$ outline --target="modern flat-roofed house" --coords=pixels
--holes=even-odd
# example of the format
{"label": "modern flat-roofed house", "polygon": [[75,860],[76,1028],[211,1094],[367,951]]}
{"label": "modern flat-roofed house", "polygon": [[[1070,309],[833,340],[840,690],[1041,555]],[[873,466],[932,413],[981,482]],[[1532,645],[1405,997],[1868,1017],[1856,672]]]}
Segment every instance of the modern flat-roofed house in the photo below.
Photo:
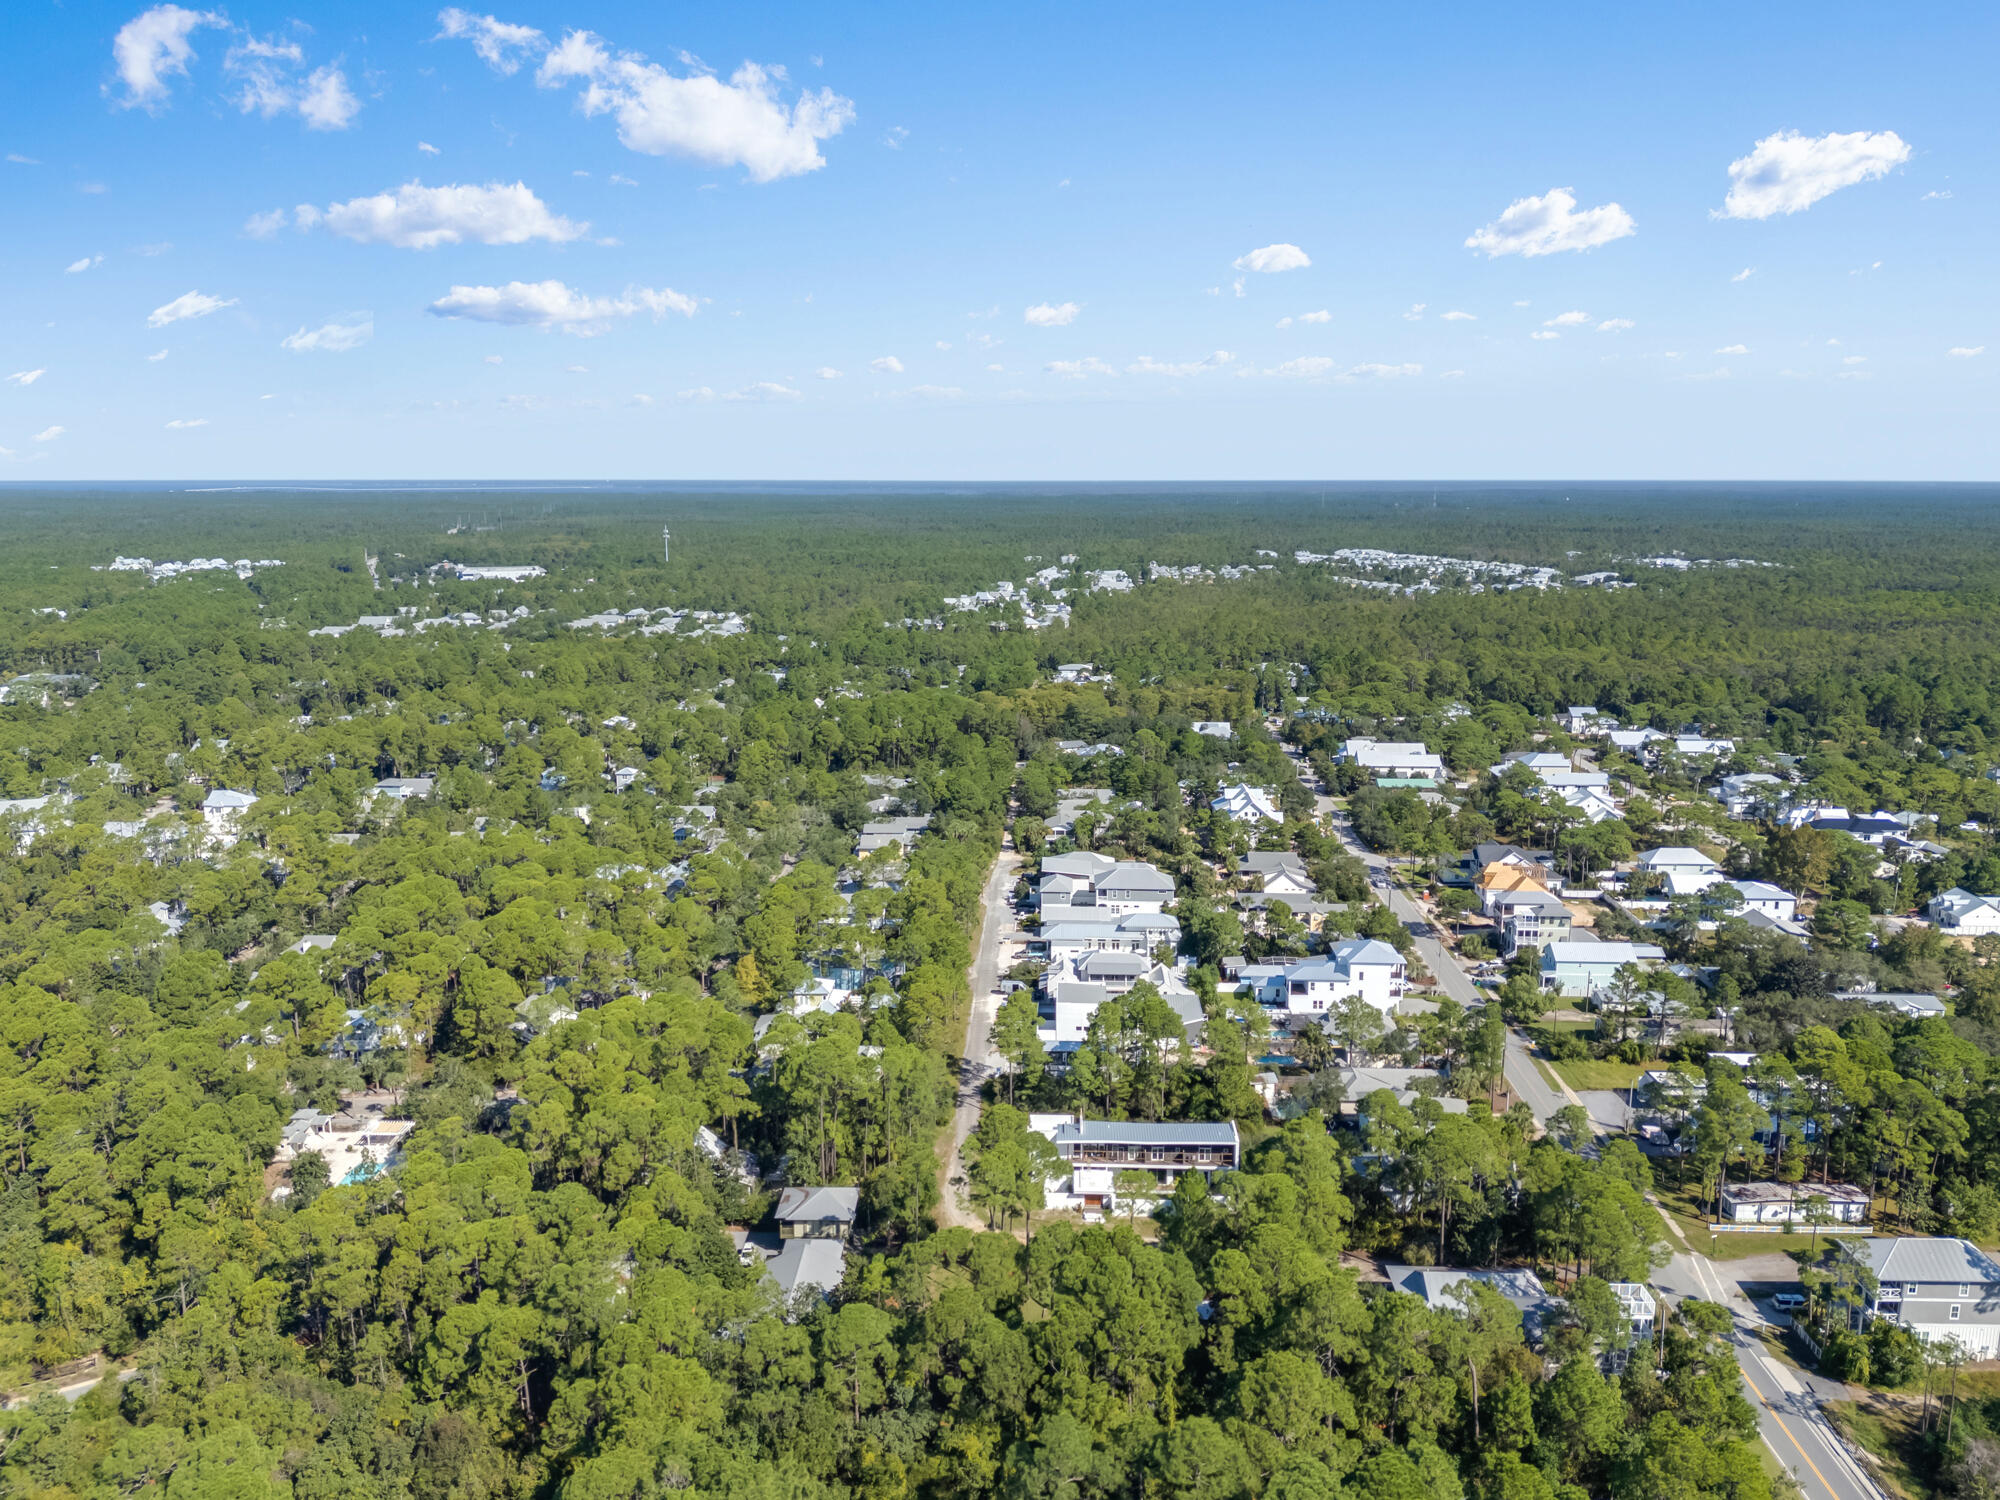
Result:
{"label": "modern flat-roofed house", "polygon": [[1445,767],[1441,756],[1431,753],[1422,742],[1384,742],[1365,737],[1353,737],[1342,743],[1341,757],[1373,775],[1395,778],[1427,778],[1442,779],[1445,775]]}
{"label": "modern flat-roofed house", "polygon": [[1665,961],[1664,949],[1656,945],[1625,942],[1557,941],[1542,947],[1541,970],[1542,989],[1549,992],[1575,997],[1586,998],[1611,985],[1619,968],[1629,963],[1649,966]]}
{"label": "modern flat-roofed house", "polygon": [[2000,1262],[1972,1243],[1955,1237],[1895,1237],[1843,1239],[1839,1249],[1872,1274],[1877,1288],[1863,1303],[1862,1319],[1888,1318],[1927,1340],[1955,1339],[1974,1360],[2000,1357]]}
{"label": "modern flat-roofed house", "polygon": [[1198,1172],[1205,1177],[1238,1166],[1239,1140],[1235,1122],[1106,1122],[1074,1119],[1055,1125],[1051,1135],[1060,1157],[1074,1173],[1084,1169],[1139,1170],[1150,1172],[1159,1186],[1169,1191],[1186,1172]]}
{"label": "modern flat-roofed house", "polygon": [[1782,1183],[1764,1181],[1724,1184],[1720,1194],[1719,1221],[1729,1224],[1804,1224],[1810,1222],[1813,1211],[1808,1205],[1817,1201],[1825,1206],[1828,1221],[1841,1224],[1859,1224],[1866,1220],[1870,1197],[1863,1189],[1847,1184]]}
{"label": "modern flat-roofed house", "polygon": [[780,1237],[845,1240],[857,1216],[859,1189],[855,1187],[819,1186],[792,1186],[782,1190],[776,1210]]}
{"label": "modern flat-roofed house", "polygon": [[1724,880],[1723,872],[1714,860],[1697,849],[1685,846],[1668,846],[1643,852],[1635,862],[1635,871],[1658,876],[1667,894],[1677,896],[1696,894]]}
{"label": "modern flat-roofed house", "polygon": [[1974,937],[2000,933],[2000,897],[1978,895],[1961,887],[1955,887],[1931,899],[1926,910],[1940,932],[1953,936]]}

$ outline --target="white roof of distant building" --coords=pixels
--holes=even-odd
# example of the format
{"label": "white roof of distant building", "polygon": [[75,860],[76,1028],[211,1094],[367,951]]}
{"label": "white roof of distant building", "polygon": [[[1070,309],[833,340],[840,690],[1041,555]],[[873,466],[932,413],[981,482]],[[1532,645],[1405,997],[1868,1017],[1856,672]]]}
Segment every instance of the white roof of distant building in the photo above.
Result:
{"label": "white roof of distant building", "polygon": [[209,792],[202,805],[204,810],[242,809],[254,805],[259,799],[255,794],[224,788],[219,788]]}

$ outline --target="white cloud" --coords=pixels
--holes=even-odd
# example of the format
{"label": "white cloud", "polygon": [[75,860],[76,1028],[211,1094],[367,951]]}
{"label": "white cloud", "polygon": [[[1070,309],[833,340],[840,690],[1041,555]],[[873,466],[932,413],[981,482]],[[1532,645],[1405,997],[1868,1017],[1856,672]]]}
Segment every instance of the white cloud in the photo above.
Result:
{"label": "white cloud", "polygon": [[1025,321],[1031,325],[1041,327],[1065,326],[1074,322],[1081,310],[1080,305],[1071,300],[1058,305],[1045,302],[1028,307],[1024,314]]}
{"label": "white cloud", "polygon": [[284,210],[278,209],[251,215],[245,222],[242,231],[247,237],[260,240],[272,238],[283,229],[291,216]]}
{"label": "white cloud", "polygon": [[1714,352],[1719,355],[1747,355],[1751,352],[1747,346],[1739,343],[1718,347]]}
{"label": "white cloud", "polygon": [[521,244],[536,240],[562,244],[585,235],[590,226],[553,213],[524,183],[454,184],[429,188],[414,180],[392,191],[328,205],[323,214],[313,210],[301,227],[322,221],[335,234],[364,243],[382,243],[401,248],[424,249],[470,241],[491,245]]}
{"label": "white cloud", "polygon": [[1596,331],[1602,333],[1615,333],[1628,330],[1636,326],[1633,320],[1622,318],[1611,318],[1597,324]]}
{"label": "white cloud", "polygon": [[1722,209],[1713,211],[1713,217],[1757,220],[1802,211],[1839,189],[1880,177],[1908,161],[1912,150],[1895,132],[1831,134],[1816,138],[1785,130],[1757,141],[1750,154],[1731,163],[1727,171],[1732,184]]}
{"label": "white cloud", "polygon": [[237,299],[222,299],[191,291],[153,310],[147,319],[147,326],[154,328],[164,327],[174,322],[206,316],[224,308],[236,305]]}
{"label": "white cloud", "polygon": [[613,185],[621,186],[634,187],[638,185],[637,180],[619,173],[614,172],[608,175],[607,181]]}
{"label": "white cloud", "polygon": [[543,34],[532,27],[501,22],[491,15],[478,15],[452,6],[439,14],[440,38],[469,40],[477,56],[501,75],[513,75],[530,54],[543,50],[547,44]]}
{"label": "white cloud", "polygon": [[576,374],[589,374],[589,368],[580,364],[570,364],[565,367],[565,373]]}
{"label": "white cloud", "polygon": [[1965,359],[1976,357],[1985,353],[1985,346],[1955,346],[1946,351],[1949,357]]}
{"label": "white cloud", "polygon": [[1164,375],[1171,377],[1187,377],[1228,366],[1235,362],[1236,356],[1230,352],[1218,350],[1199,360],[1169,363],[1156,361],[1149,355],[1142,355],[1126,367],[1127,373]]}
{"label": "white cloud", "polygon": [[611,320],[649,311],[656,318],[670,311],[693,317],[698,307],[696,300],[672,290],[629,287],[617,297],[589,297],[554,279],[536,283],[513,281],[503,286],[454,285],[448,294],[430,305],[432,315],[514,325],[535,326],[586,335],[597,332]]}
{"label": "white cloud", "polygon": [[905,127],[898,125],[891,127],[882,139],[882,144],[891,149],[900,150],[904,141],[909,137],[909,130]]}
{"label": "white cloud", "polygon": [[1309,267],[1311,263],[1309,256],[1297,245],[1282,242],[1252,250],[1237,258],[1232,264],[1232,270],[1271,274]]}
{"label": "white cloud", "polygon": [[1553,188],[1543,195],[1516,200],[1494,221],[1478,229],[1464,242],[1466,247],[1483,252],[1490,258],[1513,254],[1531,257],[1569,251],[1585,251],[1636,233],[1636,225],[1629,213],[1615,202],[1577,212],[1573,189]]}
{"label": "white cloud", "polygon": [[1276,329],[1283,329],[1288,328],[1293,325],[1294,319],[1289,315],[1278,319],[1274,326]]}
{"label": "white cloud", "polygon": [[1921,196],[1920,201],[1949,200],[1954,196],[1951,189],[1930,190]]}
{"label": "white cloud", "polygon": [[704,386],[694,388],[684,389],[677,392],[677,399],[684,401],[697,402],[704,402],[713,400],[715,394],[711,387]]}
{"label": "white cloud", "polygon": [[1756,267],[1745,267],[1730,278],[1732,283],[1742,283],[1754,276]]}
{"label": "white cloud", "polygon": [[37,443],[46,443],[51,442],[64,435],[66,429],[59,425],[51,425],[33,436],[33,441]]}
{"label": "white cloud", "polygon": [[504,356],[496,354],[484,356],[483,364],[490,366],[497,366],[504,363]]}
{"label": "white cloud", "polygon": [[225,57],[225,71],[242,81],[236,101],[243,114],[256,113],[267,119],[282,113],[296,113],[310,130],[343,130],[351,123],[361,108],[338,65],[323,65],[300,77],[305,55],[297,43],[246,36]]}
{"label": "white cloud", "polygon": [[630,399],[630,404],[639,407],[649,407],[654,404],[654,398],[648,393],[634,393]]}
{"label": "white cloud", "polygon": [[158,242],[134,247],[132,253],[147,257],[156,257],[170,252],[173,248],[171,242]]}
{"label": "white cloud", "polygon": [[936,340],[934,346],[937,350],[943,352],[947,352],[951,350],[953,346],[949,341]]}
{"label": "white cloud", "polygon": [[1343,380],[1364,380],[1412,377],[1421,374],[1423,365],[1415,363],[1392,365],[1377,363],[1364,363],[1351,368],[1338,377]]}
{"label": "white cloud", "polygon": [[185,430],[203,427],[210,424],[206,418],[196,419],[172,419],[164,425],[167,430]]}
{"label": "white cloud", "polygon": [[8,163],[32,166],[41,165],[40,160],[15,152],[8,152],[5,159]]}
{"label": "white cloud", "polygon": [[1843,365],[1850,366],[1856,366],[1867,363],[1868,357],[1857,355],[1850,355],[1844,357],[1842,361]]}
{"label": "white cloud", "polygon": [[374,327],[371,313],[347,314],[345,320],[332,320],[310,331],[303,327],[282,341],[282,347],[293,352],[345,352],[361,346],[372,338]]}
{"label": "white cloud", "polygon": [[440,148],[426,141],[419,140],[416,148],[420,153],[430,156],[437,156],[442,154]]}
{"label": "white cloud", "polygon": [[122,107],[152,107],[167,97],[167,76],[187,74],[187,65],[194,55],[188,38],[195,29],[226,24],[220,14],[185,9],[172,3],[150,8],[125,24],[117,33],[113,43],[114,64],[125,87]]}
{"label": "white cloud", "polygon": [[103,260],[103,255],[82,257],[65,267],[65,274],[78,274],[89,270],[101,264]]}
{"label": "white cloud", "polygon": [[1590,321],[1589,314],[1579,310],[1571,310],[1544,321],[1544,327],[1565,327],[1581,325]]}
{"label": "white cloud", "polygon": [[964,393],[962,388],[954,386],[943,386],[931,384],[921,384],[910,388],[905,394],[915,398],[942,400],[955,400],[961,398]]}
{"label": "white cloud", "polygon": [[828,366],[821,366],[814,373],[816,378],[823,380],[832,380],[842,378],[842,372],[838,369]]}
{"label": "white cloud", "polygon": [[1527,300],[1515,300],[1512,305],[1516,308],[1527,308],[1532,304]]}
{"label": "white cloud", "polygon": [[802,392],[777,382],[759,381],[723,395],[723,400],[733,402],[755,402],[788,401],[800,399]]}
{"label": "white cloud", "polygon": [[727,81],[705,71],[681,77],[633,52],[615,55],[592,34],[574,30],[547,53],[536,75],[540,85],[553,88],[579,78],[586,84],[578,103],[585,116],[613,115],[620,140],[628,149],[651,155],[681,155],[707,164],[742,166],[754,181],[767,182],[816,170],[825,164],[818,143],[836,135],[856,117],[853,103],[827,88],[803,91],[787,106],[777,89],[785,80],[783,69],[745,61]]}
{"label": "white cloud", "polygon": [[1403,316],[1406,321],[1420,321],[1423,317],[1427,304],[1419,303],[1413,305]]}
{"label": "white cloud", "polygon": [[1112,376],[1117,374],[1116,369],[1104,361],[1095,357],[1088,357],[1078,360],[1055,361],[1045,365],[1045,371],[1065,379],[1082,379],[1094,374]]}
{"label": "white cloud", "polygon": [[1242,275],[1233,279],[1232,285],[1234,296],[1240,299],[1247,295],[1245,288],[1245,279]]}
{"label": "white cloud", "polygon": [[1300,314],[1297,321],[1302,324],[1325,324],[1330,323],[1331,319],[1330,311],[1322,309]]}
{"label": "white cloud", "polygon": [[46,373],[45,367],[31,370],[17,371],[6,377],[6,381],[21,387],[31,386]]}
{"label": "white cloud", "polygon": [[165,360],[169,354],[169,349],[163,348],[153,354],[146,356],[147,362],[160,362]]}
{"label": "white cloud", "polygon": [[1456,379],[1463,378],[1466,372],[1462,369],[1451,369],[1439,373],[1436,378],[1441,379]]}
{"label": "white cloud", "polygon": [[1280,377],[1306,379],[1322,377],[1334,369],[1335,361],[1327,356],[1307,356],[1293,359],[1267,370],[1266,374]]}
{"label": "white cloud", "polygon": [[892,355],[887,355],[871,360],[869,367],[873,372],[898,374],[903,373],[904,367],[900,359]]}
{"label": "white cloud", "polygon": [[1560,334],[1554,331],[1542,330],[1537,330],[1530,333],[1531,340],[1546,341],[1560,339]]}
{"label": "white cloud", "polygon": [[997,363],[990,363],[985,367],[988,372],[997,373],[1003,373],[1005,368],[1004,365]]}
{"label": "white cloud", "polygon": [[1440,316],[1443,321],[1476,321],[1476,315],[1460,310],[1450,310]]}

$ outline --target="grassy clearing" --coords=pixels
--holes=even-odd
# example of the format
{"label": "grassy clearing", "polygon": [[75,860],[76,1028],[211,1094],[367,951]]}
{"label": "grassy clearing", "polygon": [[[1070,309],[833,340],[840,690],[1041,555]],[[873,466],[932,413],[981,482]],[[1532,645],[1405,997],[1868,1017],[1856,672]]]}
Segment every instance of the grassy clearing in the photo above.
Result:
{"label": "grassy clearing", "polygon": [[1587,1090],[1623,1090],[1633,1088],[1644,1069],[1639,1065],[1629,1064],[1610,1059],[1583,1059],[1555,1062],[1553,1066],[1570,1088],[1579,1092]]}
{"label": "grassy clearing", "polygon": [[1928,1493],[1928,1487],[1911,1463],[1918,1435],[1916,1411],[1901,1402],[1871,1398],[1857,1402],[1827,1402],[1823,1408],[1836,1427],[1858,1446],[1878,1460],[1873,1470],[1894,1500],[1916,1500]]}

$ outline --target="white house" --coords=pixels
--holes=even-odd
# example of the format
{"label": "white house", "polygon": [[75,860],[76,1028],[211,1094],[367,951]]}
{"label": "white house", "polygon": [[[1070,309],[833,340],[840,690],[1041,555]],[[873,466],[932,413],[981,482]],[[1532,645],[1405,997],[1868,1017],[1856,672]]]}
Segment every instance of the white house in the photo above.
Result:
{"label": "white house", "polygon": [[1650,728],[1642,728],[1630,730],[1611,730],[1606,736],[1613,747],[1632,755],[1643,755],[1648,753],[1651,745],[1666,738],[1661,732]]}
{"label": "white house", "polygon": [[1268,1008],[1296,1015],[1317,1015],[1333,1011],[1356,996],[1386,1015],[1395,1010],[1405,992],[1407,967],[1403,957],[1391,944],[1375,939],[1351,938],[1335,946],[1328,954],[1282,966],[1264,966],[1243,976],[1253,983],[1257,998]]}
{"label": "white house", "polygon": [[1636,870],[1660,876],[1667,894],[1675,896],[1695,894],[1723,881],[1723,873],[1714,861],[1697,849],[1684,846],[1668,846],[1647,851],[1639,856],[1635,864]]}
{"label": "white house", "polygon": [[1783,921],[1794,921],[1797,914],[1797,897],[1770,883],[1751,880],[1736,880],[1727,883],[1742,897],[1742,910],[1745,914],[1755,912]]}
{"label": "white house", "polygon": [[1150,955],[1163,945],[1177,950],[1182,932],[1176,918],[1162,913],[1135,913],[1113,921],[1063,920],[1045,928],[1039,937],[1030,941],[1031,948],[1039,945],[1052,963],[1096,952]]}
{"label": "white house", "polygon": [[1726,1183],[1720,1191],[1719,1221],[1740,1224],[1791,1224],[1808,1222],[1812,1211],[1808,1205],[1816,1201],[1825,1205],[1828,1219],[1835,1223],[1857,1224],[1865,1221],[1870,1198],[1863,1189],[1842,1183],[1821,1184],[1762,1182]]}
{"label": "white house", "polygon": [[1237,822],[1259,822],[1282,823],[1283,816],[1274,797],[1268,791],[1245,784],[1236,784],[1220,787],[1218,796],[1210,802],[1211,809]]}
{"label": "white house", "polygon": [[1927,909],[1928,916],[1941,932],[1954,936],[1974,937],[2000,933],[2000,897],[1978,895],[1961,887],[1956,887],[1931,899]]}
{"label": "white house", "polygon": [[519,565],[485,566],[459,565],[456,574],[461,581],[497,581],[520,582],[546,575],[546,569],[538,565]]}
{"label": "white house", "polygon": [[1042,1041],[1049,1045],[1079,1042],[1085,1038],[1091,1019],[1106,1001],[1127,995],[1140,981],[1152,984],[1180,1017],[1185,1029],[1196,1035],[1206,1020],[1199,999],[1172,968],[1142,956],[1125,953],[1092,952],[1069,958],[1049,968],[1043,979],[1043,1023],[1037,1030]]}
{"label": "white house", "polygon": [[1446,772],[1442,757],[1431,753],[1421,742],[1381,742],[1365,736],[1345,740],[1341,752],[1342,758],[1375,775],[1393,778],[1442,778]]}
{"label": "white house", "polygon": [[1784,800],[1784,789],[1790,785],[1781,778],[1768,772],[1749,772],[1724,777],[1717,784],[1714,795],[1733,818],[1745,818],[1768,808],[1774,808]]}
{"label": "white house", "polygon": [[1672,747],[1675,753],[1684,757],[1713,757],[1717,759],[1725,759],[1735,753],[1736,746],[1733,740],[1725,738],[1712,738],[1686,734],[1673,737]]}
{"label": "white house", "polygon": [[1257,881],[1259,891],[1266,894],[1289,896],[1316,896],[1317,888],[1299,855],[1288,851],[1259,851],[1244,855],[1238,860],[1237,873]]}
{"label": "white house", "polygon": [[201,807],[204,823],[208,830],[207,838],[211,844],[225,848],[235,843],[240,836],[239,829],[242,815],[259,800],[255,794],[224,788],[218,788],[209,792]]}
{"label": "white house", "polygon": [[1594,706],[1570,706],[1557,719],[1564,731],[1575,737],[1586,737],[1602,735],[1615,728],[1615,720]]}
{"label": "white house", "polygon": [[1229,721],[1194,721],[1191,726],[1194,733],[1210,737],[1225,740],[1233,737],[1233,724]]}
{"label": "white house", "polygon": [[1580,813],[1587,823],[1595,824],[1622,816],[1623,811],[1605,787],[1564,787],[1555,792],[1562,803]]}
{"label": "white house", "polygon": [[1173,878],[1147,862],[1121,862],[1085,850],[1075,853],[1044,858],[1037,893],[1045,924],[1068,920],[1071,913],[1082,913],[1085,920],[1112,920],[1139,913],[1159,913],[1175,895]]}

